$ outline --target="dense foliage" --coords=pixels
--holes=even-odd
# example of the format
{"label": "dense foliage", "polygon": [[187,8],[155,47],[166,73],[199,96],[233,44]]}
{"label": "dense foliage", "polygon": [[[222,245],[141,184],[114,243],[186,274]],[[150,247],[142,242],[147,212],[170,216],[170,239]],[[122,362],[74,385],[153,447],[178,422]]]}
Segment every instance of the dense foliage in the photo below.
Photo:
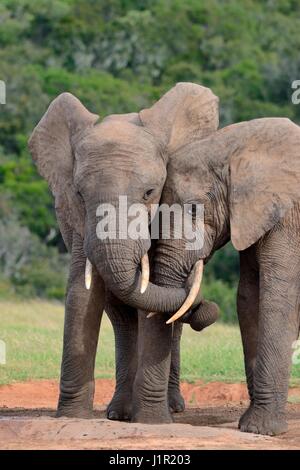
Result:
{"label": "dense foliage", "polygon": [[[60,241],[51,198],[45,182],[38,177],[27,150],[28,136],[52,99],[62,91],[70,91],[80,98],[89,109],[104,116],[112,112],[124,112],[136,110],[148,105],[178,81],[194,81],[211,87],[221,100],[221,125],[260,116],[287,116],[299,123],[300,107],[291,104],[291,83],[300,77],[300,4],[298,0],[191,0],[51,0],[0,0],[0,79],[7,83],[7,105],[0,105],[0,246],[0,261],[3,273],[1,285],[27,294],[61,297],[61,278],[65,255],[59,254],[56,248]],[[225,253],[221,252],[208,268],[207,288],[211,294],[225,300],[232,312],[232,289],[237,279],[237,256],[229,247]],[[23,261],[17,271],[10,269],[3,246],[14,239],[18,232],[26,234],[26,243],[19,241],[17,251]],[[44,260],[58,257],[58,264]]]}

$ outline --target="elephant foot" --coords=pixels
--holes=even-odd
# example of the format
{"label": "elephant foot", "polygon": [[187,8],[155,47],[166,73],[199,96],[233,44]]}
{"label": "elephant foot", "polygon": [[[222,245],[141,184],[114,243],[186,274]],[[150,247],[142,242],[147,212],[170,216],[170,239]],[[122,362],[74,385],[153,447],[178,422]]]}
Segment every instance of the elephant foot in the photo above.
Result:
{"label": "elephant foot", "polygon": [[95,382],[91,381],[80,387],[74,387],[70,388],[61,383],[61,388],[60,393],[56,415],[57,418],[61,417],[78,418],[85,418],[85,419],[93,417],[93,407],[94,387],[94,383]]}
{"label": "elephant foot", "polygon": [[254,406],[252,402],[251,402],[249,406],[239,419],[238,427],[241,431],[242,426],[248,422],[248,417],[251,413],[252,407]]}
{"label": "elephant foot", "polygon": [[176,413],[183,412],[185,409],[185,402],[183,397],[178,389],[168,390],[168,399],[169,407],[171,412]]}
{"label": "elephant foot", "polygon": [[111,420],[124,421],[130,421],[132,412],[132,403],[131,394],[122,395],[115,393],[115,394],[108,406],[106,411],[107,419]]}
{"label": "elephant foot", "polygon": [[273,436],[281,434],[287,432],[288,428],[288,425],[283,413],[273,412],[261,408],[252,403],[240,419],[239,424],[239,428],[242,432],[246,432],[265,435]]}
{"label": "elephant foot", "polygon": [[157,408],[154,404],[153,408],[148,411],[142,410],[140,410],[134,413],[131,422],[137,423],[154,424],[166,424],[173,423],[173,419],[169,409],[154,409]]}
{"label": "elephant foot", "polygon": [[57,411],[55,416],[58,418],[62,417],[75,418],[88,419],[93,417],[93,408],[88,407],[90,406],[85,406],[72,403],[65,403],[61,402],[63,403],[59,403]]}

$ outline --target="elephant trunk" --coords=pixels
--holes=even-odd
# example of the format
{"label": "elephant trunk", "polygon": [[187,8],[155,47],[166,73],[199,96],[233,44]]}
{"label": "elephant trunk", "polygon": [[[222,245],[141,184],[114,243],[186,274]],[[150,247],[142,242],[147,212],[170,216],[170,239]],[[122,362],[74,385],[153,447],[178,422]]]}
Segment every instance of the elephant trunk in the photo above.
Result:
{"label": "elephant trunk", "polygon": [[[174,239],[170,240],[159,240],[156,249],[154,268],[154,277],[155,283],[161,286],[175,286],[179,288],[187,284],[187,280],[190,285],[189,294],[180,309],[165,323],[170,324],[180,318],[186,323],[191,323],[194,319],[197,327],[199,322],[191,315],[191,310],[197,306],[198,313],[203,309],[201,305],[203,301],[200,291],[203,272],[203,260],[199,260],[195,262],[195,254],[184,249],[184,241],[180,239]],[[150,318],[159,312],[152,312],[147,316]],[[198,316],[202,323],[202,312]]]}
{"label": "elephant trunk", "polygon": [[[142,240],[99,240],[95,237],[89,237],[89,241],[86,245],[86,251],[88,258],[97,269],[104,281],[108,289],[121,300],[127,304],[139,309],[150,311],[154,310],[162,313],[169,312],[173,312],[179,309],[184,302],[187,296],[186,290],[183,287],[179,288],[168,288],[155,285],[148,281],[149,276],[147,263],[145,255],[149,247],[149,243]],[[144,266],[144,272],[142,276],[141,264]]]}
{"label": "elephant trunk", "polygon": [[190,256],[190,252],[185,250],[184,241],[181,239],[159,239],[155,248],[155,253],[153,269],[153,279],[155,284],[166,287],[184,287],[191,272],[195,261]]}

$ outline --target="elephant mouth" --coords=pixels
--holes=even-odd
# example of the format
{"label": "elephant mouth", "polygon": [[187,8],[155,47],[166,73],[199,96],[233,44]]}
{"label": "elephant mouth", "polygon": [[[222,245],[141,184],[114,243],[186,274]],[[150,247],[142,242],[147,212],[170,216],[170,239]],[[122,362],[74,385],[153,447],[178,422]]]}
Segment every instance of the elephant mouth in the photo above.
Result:
{"label": "elephant mouth", "polygon": [[[182,306],[180,307],[178,311],[174,313],[172,317],[165,323],[167,324],[171,324],[183,316],[192,306],[200,290],[203,273],[204,264],[203,259],[199,259],[195,264],[192,270],[194,276],[192,285],[188,295]],[[157,312],[150,312],[147,316],[147,318],[151,318],[152,316],[157,315]]]}

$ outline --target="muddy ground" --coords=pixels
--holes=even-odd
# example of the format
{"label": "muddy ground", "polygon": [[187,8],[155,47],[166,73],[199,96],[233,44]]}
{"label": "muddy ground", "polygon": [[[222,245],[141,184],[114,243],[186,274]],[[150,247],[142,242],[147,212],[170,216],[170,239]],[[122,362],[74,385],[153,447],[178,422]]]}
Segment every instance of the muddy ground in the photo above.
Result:
{"label": "muddy ground", "polygon": [[237,421],[247,405],[247,392],[244,384],[202,383],[191,384],[183,383],[181,388],[187,404],[186,412],[174,415],[175,423],[166,425],[148,425],[109,421],[105,419],[105,407],[112,395],[114,387],[113,380],[97,380],[96,389],[94,418],[89,420],[76,419],[54,418],[58,392],[58,385],[56,381],[41,381],[16,384],[0,387],[0,449],[7,449],[209,449],[300,449],[300,388],[290,388],[290,402],[288,406],[289,431],[285,435],[274,437],[260,436],[238,432]]}

